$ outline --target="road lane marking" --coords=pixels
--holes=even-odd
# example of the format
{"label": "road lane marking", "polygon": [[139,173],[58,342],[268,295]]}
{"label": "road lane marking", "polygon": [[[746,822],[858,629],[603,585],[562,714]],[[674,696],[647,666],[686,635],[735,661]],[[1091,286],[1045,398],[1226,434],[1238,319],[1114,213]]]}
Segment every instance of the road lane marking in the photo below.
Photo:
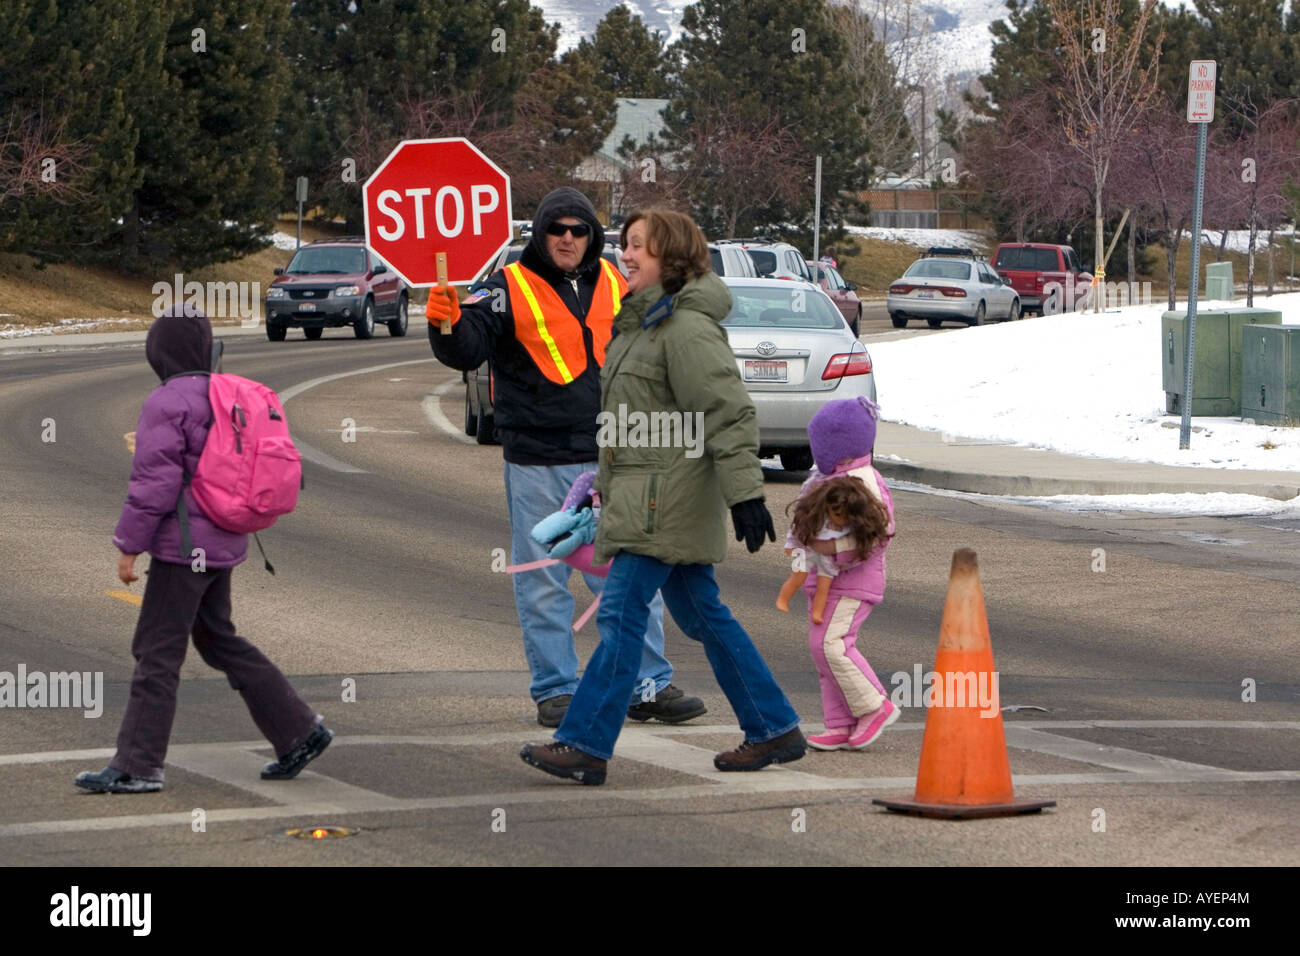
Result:
{"label": "road lane marking", "polygon": [[[296,384],[278,392],[281,404],[286,405],[292,399],[309,390],[324,384],[352,376],[369,374],[393,368],[414,364],[422,364],[437,361],[431,358],[389,363],[320,377]],[[368,474],[366,470],[350,465],[332,457],[295,437],[293,442],[304,459],[327,469],[346,474]]]}
{"label": "road lane marking", "polygon": [[121,590],[106,590],[102,593],[138,607],[142,606],[142,596],[129,591]]}
{"label": "road lane marking", "polygon": [[308,771],[299,775],[291,793],[286,792],[287,781],[262,781],[255,756],[246,750],[184,747],[168,754],[167,762],[187,771],[233,786],[279,804],[308,802],[336,804],[343,809],[360,801],[369,805],[397,804],[396,798],[349,784],[340,780]]}
{"label": "road lane marking", "polygon": [[463,443],[473,445],[477,444],[477,439],[466,435],[463,428],[456,428],[443,412],[440,403],[440,398],[462,383],[452,379],[434,389],[422,402],[422,408],[426,417],[429,422],[450,437]]}
{"label": "road lane marking", "polygon": [[[618,745],[618,758],[697,777],[698,784],[630,789],[576,787],[559,783],[527,790],[422,798],[398,798],[343,782],[324,773],[307,771],[296,782],[266,782],[256,778],[258,757],[250,751],[268,749],[264,740],[179,745],[171,748],[168,760],[175,766],[275,802],[274,806],[231,808],[207,812],[208,823],[239,823],[313,817],[600,801],[670,801],[715,797],[846,792],[906,793],[914,789],[915,777],[827,777],[786,767],[770,767],[758,773],[725,774],[712,768],[712,752],[670,737],[739,733],[733,724],[688,726],[639,726],[625,728]],[[1085,785],[1300,782],[1300,770],[1235,771],[1047,734],[1051,728],[1137,728],[1300,729],[1300,721],[1100,720],[1096,721],[1018,721],[1007,725],[1009,746],[1117,770],[1012,775],[1015,787],[1067,787]],[[40,821],[0,825],[0,838],[109,831],[191,824],[189,811],[152,814]],[[437,736],[360,735],[336,737],[333,746],[385,746],[478,747],[520,743],[527,731]],[[112,749],[104,749],[0,755],[0,766],[101,759],[112,755]],[[896,723],[890,733],[920,731],[924,722]]]}
{"label": "road lane marking", "polygon": [[1042,731],[1007,724],[1004,729],[1008,746],[1136,774],[1157,774],[1165,772],[1214,776],[1232,773],[1225,769],[1075,738],[1063,737]]}
{"label": "road lane marking", "polygon": [[[748,774],[717,774],[728,781],[726,785],[710,784],[624,790],[584,787],[558,781],[545,788],[433,798],[398,799],[380,795],[347,801],[307,802],[272,806],[207,810],[206,824],[299,818],[357,816],[373,813],[428,811],[470,808],[604,801],[649,802],[771,794],[854,791],[878,794],[911,792],[915,784],[914,777],[825,778],[804,774],[766,770]],[[1181,774],[1081,773],[1030,774],[1013,776],[1015,787],[1115,784],[1171,784],[1209,782],[1247,782],[1300,781],[1300,771],[1233,772],[1207,780],[1197,776]],[[192,813],[187,811],[156,814],[44,821],[0,825],[0,838],[191,825]],[[286,781],[284,788],[294,788],[297,784]]]}

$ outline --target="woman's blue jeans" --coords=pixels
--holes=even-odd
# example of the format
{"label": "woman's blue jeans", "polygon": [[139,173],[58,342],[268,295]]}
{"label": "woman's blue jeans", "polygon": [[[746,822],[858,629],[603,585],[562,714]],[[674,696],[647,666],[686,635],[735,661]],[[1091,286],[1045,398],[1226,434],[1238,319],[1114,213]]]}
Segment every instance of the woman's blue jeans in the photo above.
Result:
{"label": "woman's blue jeans", "polygon": [[649,606],[657,590],[661,591],[667,609],[686,636],[703,643],[714,675],[733,708],[747,741],[757,744],[778,737],[797,727],[800,720],[750,638],[721,600],[711,564],[672,565],[647,556],[621,552],[613,560],[597,614],[601,640],[589,663],[554,739],[601,759],[609,760],[627,713],[627,702],[641,661]]}

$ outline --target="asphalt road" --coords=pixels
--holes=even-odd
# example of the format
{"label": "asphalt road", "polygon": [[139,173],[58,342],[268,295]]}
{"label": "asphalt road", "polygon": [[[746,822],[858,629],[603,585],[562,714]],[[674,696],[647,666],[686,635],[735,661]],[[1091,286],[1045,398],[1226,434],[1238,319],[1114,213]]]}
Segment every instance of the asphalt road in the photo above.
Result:
{"label": "asphalt road", "polygon": [[[1295,864],[1300,834],[1294,811],[1300,774],[1300,668],[1296,655],[1297,528],[1261,520],[1062,515],[904,490],[896,493],[899,534],[889,553],[889,591],[864,628],[860,645],[884,680],[932,666],[951,555],[960,546],[978,551],[1004,705],[1034,706],[1004,715],[1017,795],[1058,800],[1041,816],[960,824],[896,817],[871,806],[871,797],[911,795],[925,714],[915,705],[868,752],[819,754],[756,774],[718,775],[710,757],[741,739],[700,648],[669,627],[675,683],[705,699],[710,714],[684,727],[629,726],[601,789],[543,776],[517,759],[519,744],[547,739],[534,721],[509,579],[492,567],[508,544],[499,448],[478,446],[443,426],[463,420],[459,375],[434,363],[419,325],[407,339],[360,342],[336,330],[318,342],[229,342],[224,367],[277,388],[308,462],[299,510],[262,536],[278,575],[268,576],[253,559],[235,573],[235,623],[286,671],[339,736],[332,748],[295,782],[270,784],[256,777],[269,752],[227,682],[192,655],[186,663],[165,792],[136,798],[80,795],[71,777],[107,762],[126,695],[135,607],[119,594],[111,537],[130,467],[123,440],[154,380],[139,347],[0,357],[0,451],[5,489],[0,523],[0,671],[102,671],[105,683],[103,716],[92,720],[71,709],[0,709],[0,860],[41,864],[155,863],[489,863],[858,863],[885,856],[894,864]],[[774,545],[751,557],[736,543],[718,573],[725,600],[750,632],[811,731],[821,726],[816,681],[808,656],[801,606],[786,617],[771,606],[788,564]],[[803,475],[770,470],[766,491],[778,524]],[[307,843],[282,836],[284,828],[320,824],[360,827],[351,838]],[[584,661],[597,639],[591,623],[576,639]]]}

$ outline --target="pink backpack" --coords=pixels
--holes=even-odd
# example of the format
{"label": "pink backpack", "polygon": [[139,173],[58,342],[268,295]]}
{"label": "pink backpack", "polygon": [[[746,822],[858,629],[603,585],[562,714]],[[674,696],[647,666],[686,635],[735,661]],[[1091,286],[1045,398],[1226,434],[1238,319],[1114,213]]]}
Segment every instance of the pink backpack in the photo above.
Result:
{"label": "pink backpack", "polygon": [[[213,523],[228,531],[240,533],[258,532],[274,524],[278,517],[294,510],[303,480],[301,456],[291,440],[282,405],[273,390],[263,384],[231,374],[210,373],[209,392],[213,421],[194,474],[188,480],[196,503]],[[183,490],[180,498],[182,529],[186,555],[191,553]]]}

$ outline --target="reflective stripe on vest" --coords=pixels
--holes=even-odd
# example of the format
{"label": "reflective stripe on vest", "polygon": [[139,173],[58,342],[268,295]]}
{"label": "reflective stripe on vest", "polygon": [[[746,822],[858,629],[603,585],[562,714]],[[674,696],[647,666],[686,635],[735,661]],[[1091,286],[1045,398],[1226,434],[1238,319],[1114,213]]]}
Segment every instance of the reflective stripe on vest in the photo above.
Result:
{"label": "reflective stripe on vest", "polygon": [[[516,262],[505,268],[516,337],[545,377],[556,384],[569,384],[586,371],[587,359],[582,326],[556,291],[545,281]],[[613,318],[620,307],[626,281],[602,257],[602,269],[585,322],[592,332],[593,349],[598,365],[604,364],[606,346],[611,336]]]}

